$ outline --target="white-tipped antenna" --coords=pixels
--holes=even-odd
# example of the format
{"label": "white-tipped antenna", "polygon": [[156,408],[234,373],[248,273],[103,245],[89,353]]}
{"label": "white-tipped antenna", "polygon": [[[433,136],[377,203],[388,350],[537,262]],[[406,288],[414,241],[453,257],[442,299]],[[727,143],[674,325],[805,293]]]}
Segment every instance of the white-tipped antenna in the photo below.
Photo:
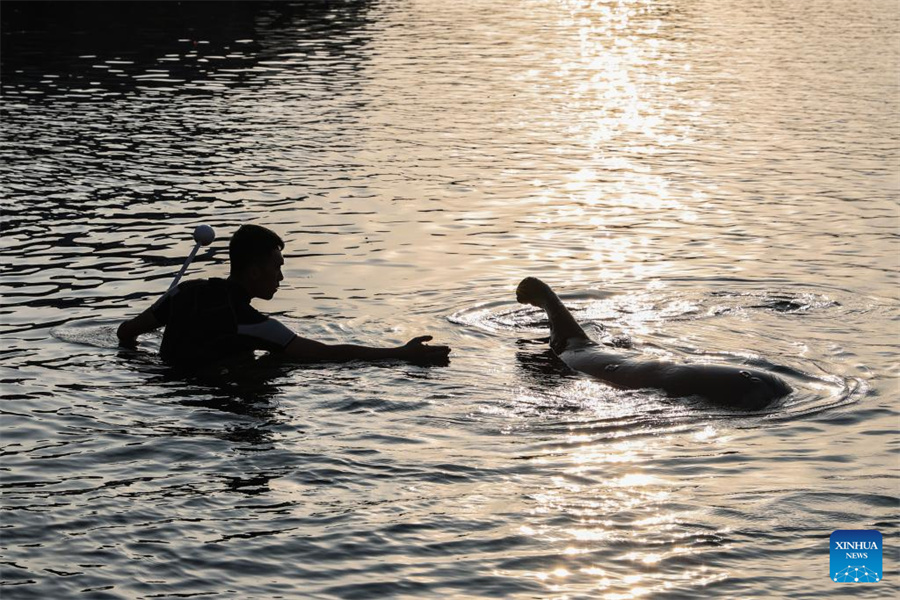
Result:
{"label": "white-tipped antenna", "polygon": [[193,236],[195,241],[195,245],[178,273],[171,284],[168,291],[174,289],[199,250],[201,246],[206,246],[212,243],[215,239],[215,233],[212,227],[205,225],[199,225],[194,229]]}

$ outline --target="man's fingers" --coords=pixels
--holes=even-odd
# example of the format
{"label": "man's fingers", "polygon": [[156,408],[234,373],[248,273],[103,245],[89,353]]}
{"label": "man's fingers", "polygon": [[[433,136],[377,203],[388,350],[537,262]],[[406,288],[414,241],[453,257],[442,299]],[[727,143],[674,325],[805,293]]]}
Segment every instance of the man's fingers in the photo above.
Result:
{"label": "man's fingers", "polygon": [[423,343],[433,340],[433,336],[429,335],[414,337],[407,345],[412,353],[410,357],[413,360],[435,361],[436,360],[441,362],[446,361],[451,350],[449,346],[442,345],[428,346]]}

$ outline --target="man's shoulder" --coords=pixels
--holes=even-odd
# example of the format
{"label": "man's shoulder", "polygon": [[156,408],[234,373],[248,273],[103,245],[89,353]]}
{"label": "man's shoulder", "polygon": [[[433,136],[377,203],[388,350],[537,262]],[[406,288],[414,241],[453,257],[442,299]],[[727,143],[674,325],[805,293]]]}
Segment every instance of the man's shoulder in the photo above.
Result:
{"label": "man's shoulder", "polygon": [[228,285],[225,280],[217,278],[196,279],[183,282],[165,296],[171,298],[173,309],[180,312],[188,309],[193,310],[199,307],[214,306],[231,303]]}
{"label": "man's shoulder", "polygon": [[235,316],[239,324],[255,324],[263,322],[270,318],[256,309],[248,303],[235,303],[233,306]]}
{"label": "man's shoulder", "polygon": [[238,324],[254,324],[265,321],[268,317],[254,308],[250,305],[250,298],[239,285],[230,280],[219,278],[208,278],[206,279],[190,280],[179,285],[179,290],[184,300],[189,301],[192,306],[199,306],[207,309],[227,307],[233,314]]}
{"label": "man's shoulder", "polygon": [[205,279],[194,279],[183,282],[178,285],[175,292],[186,295],[207,294],[211,294],[216,295],[220,294],[225,295],[229,292],[229,287],[225,279],[217,278],[207,278]]}

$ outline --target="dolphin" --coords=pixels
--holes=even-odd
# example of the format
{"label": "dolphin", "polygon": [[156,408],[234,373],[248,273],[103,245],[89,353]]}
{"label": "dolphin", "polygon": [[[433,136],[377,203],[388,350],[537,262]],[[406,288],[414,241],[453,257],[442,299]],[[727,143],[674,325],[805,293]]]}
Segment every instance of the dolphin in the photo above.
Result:
{"label": "dolphin", "polygon": [[792,392],[791,386],[776,376],[763,371],[716,364],[680,364],[642,357],[639,353],[614,352],[590,339],[562,302],[549,286],[537,278],[527,277],[521,281],[516,290],[517,301],[543,309],[549,318],[551,331],[550,348],[571,369],[587,374],[611,386],[622,389],[655,388],[674,398],[695,396],[714,404],[742,410],[759,410]]}

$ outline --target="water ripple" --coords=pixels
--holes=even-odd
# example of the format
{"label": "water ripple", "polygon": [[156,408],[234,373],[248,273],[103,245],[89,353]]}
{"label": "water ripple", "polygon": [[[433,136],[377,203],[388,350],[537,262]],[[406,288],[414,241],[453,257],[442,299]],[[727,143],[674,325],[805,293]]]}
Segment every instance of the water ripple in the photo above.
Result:
{"label": "water ripple", "polygon": [[[808,568],[827,559],[827,534],[838,528],[876,528],[888,538],[896,531],[896,388],[898,140],[896,10],[884,0],[836,8],[829,2],[767,4],[610,2],[373,3],[237,3],[213,12],[203,3],[77,6],[4,5],[0,76],[1,351],[0,583],[4,598],[141,597],[238,594],[242,597],[744,597],[838,597],[848,592]],[[266,359],[211,376],[184,377],[158,360],[159,334],[144,337],[137,351],[116,348],[115,326],[163,293],[191,247],[190,230],[201,221],[217,228],[218,240],[195,259],[187,278],[227,274],[227,237],[243,222],[269,225],[285,239],[286,279],[278,297],[260,306],[308,338],[387,346],[427,332],[455,349],[447,369],[400,364],[290,365]],[[547,350],[544,315],[514,303],[514,284],[529,274],[550,281],[594,338],[677,360],[746,363],[781,373],[798,391],[769,412],[740,415],[642,391],[620,392],[569,371]],[[896,585],[867,587],[873,597],[895,597]],[[888,560],[886,583],[899,575]]]}

